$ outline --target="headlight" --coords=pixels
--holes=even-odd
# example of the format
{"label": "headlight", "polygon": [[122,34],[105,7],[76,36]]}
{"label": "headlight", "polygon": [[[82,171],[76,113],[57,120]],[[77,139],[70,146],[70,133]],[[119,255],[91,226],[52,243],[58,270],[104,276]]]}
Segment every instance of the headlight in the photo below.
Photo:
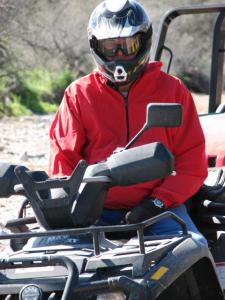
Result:
{"label": "headlight", "polygon": [[26,285],[25,288],[24,286],[20,292],[20,296],[19,299],[22,300],[41,300],[42,298],[42,291],[38,286],[30,284],[31,285]]}
{"label": "headlight", "polygon": [[126,300],[126,295],[122,292],[113,292],[115,293],[111,293],[101,294],[97,296],[97,300]]}

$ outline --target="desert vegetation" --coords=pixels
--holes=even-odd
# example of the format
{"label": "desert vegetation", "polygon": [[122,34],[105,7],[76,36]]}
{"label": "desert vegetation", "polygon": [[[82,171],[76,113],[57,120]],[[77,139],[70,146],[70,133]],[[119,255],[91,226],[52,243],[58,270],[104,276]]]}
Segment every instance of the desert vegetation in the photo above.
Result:
{"label": "desert vegetation", "polygon": [[[93,60],[90,54],[86,31],[87,24],[91,11],[100,1],[96,0],[81,1],[59,0],[0,0],[0,116],[7,115],[20,115],[36,113],[43,113],[55,111],[61,99],[64,88],[74,79],[87,73],[94,68]],[[181,19],[177,18],[168,33],[167,46],[171,48],[174,53],[174,58],[171,71],[174,75],[180,76],[191,90],[198,93],[208,93],[208,82],[210,69],[211,41],[213,16],[203,16],[187,16]],[[158,29],[160,17],[167,11],[177,6],[194,4],[211,3],[211,1],[183,0],[154,1],[139,0],[147,9],[152,18],[155,39]],[[217,0],[217,4],[225,1]]]}

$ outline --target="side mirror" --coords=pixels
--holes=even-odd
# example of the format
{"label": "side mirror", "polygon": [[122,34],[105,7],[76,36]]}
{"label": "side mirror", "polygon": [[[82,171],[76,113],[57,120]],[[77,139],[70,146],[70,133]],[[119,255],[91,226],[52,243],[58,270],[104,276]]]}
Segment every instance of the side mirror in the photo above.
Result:
{"label": "side mirror", "polygon": [[161,103],[159,104],[148,104],[146,112],[146,122],[144,126],[147,129],[151,127],[177,127],[181,126],[182,120],[182,107],[180,104],[174,103]]}
{"label": "side mirror", "polygon": [[143,134],[143,132],[152,127],[179,127],[182,123],[182,107],[180,104],[176,103],[151,103],[147,105],[146,112],[146,121],[143,127],[142,128],[132,140],[125,146],[124,150],[130,148],[133,143]]}

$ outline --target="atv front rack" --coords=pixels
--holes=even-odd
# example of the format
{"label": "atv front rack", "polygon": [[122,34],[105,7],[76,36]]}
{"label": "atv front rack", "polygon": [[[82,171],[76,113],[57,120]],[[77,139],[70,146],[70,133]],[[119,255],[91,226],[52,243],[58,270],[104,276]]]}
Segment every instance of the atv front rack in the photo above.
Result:
{"label": "atv front rack", "polygon": [[[147,299],[145,295],[147,287],[139,283],[135,278],[141,278],[148,272],[152,263],[159,260],[163,257],[173,248],[186,238],[189,237],[185,223],[181,219],[171,212],[166,212],[162,214],[138,224],[110,226],[99,226],[84,228],[42,231],[0,235],[0,239],[28,239],[32,237],[67,236],[90,234],[92,237],[93,249],[82,249],[85,251],[89,250],[89,254],[85,256],[80,249],[72,249],[65,251],[61,248],[61,251],[54,251],[54,248],[46,246],[44,251],[35,247],[33,252],[25,250],[12,255],[8,258],[3,257],[0,261],[0,299],[8,299],[6,295],[15,295],[21,293],[22,289],[31,283],[39,287],[45,294],[45,299],[59,299],[63,300],[76,299],[91,299],[83,295],[97,294],[101,291],[123,291],[128,295],[137,295],[138,299]],[[118,231],[136,231],[137,235],[136,244],[127,247],[123,246],[110,250],[101,248],[101,233],[116,232]],[[166,218],[171,218],[181,226],[181,235],[177,236],[162,236],[144,237],[144,229],[155,223]],[[99,270],[103,270],[108,268],[113,270],[115,268],[119,270],[125,269],[129,266],[133,266],[131,277],[124,271],[119,272],[117,276],[113,273],[107,278],[87,277]],[[38,271],[39,268],[53,266],[58,270],[59,266],[63,266],[65,269],[64,275],[55,275],[58,271],[54,271],[54,279],[52,274],[45,277],[43,271]],[[21,275],[25,270],[38,268],[32,280]],[[58,294],[56,298],[51,298],[52,291]],[[14,276],[10,277],[10,272],[14,272]],[[44,289],[48,284],[48,290]],[[23,269],[20,273],[19,269]],[[20,275],[16,277],[16,273]]]}
{"label": "atv front rack", "polygon": [[0,235],[0,240],[13,239],[28,239],[34,237],[62,236],[66,236],[86,234],[91,234],[93,239],[94,255],[100,255],[101,251],[100,250],[100,234],[110,232],[132,231],[136,231],[137,233],[140,254],[145,254],[144,237],[144,229],[166,218],[170,218],[177,222],[181,226],[182,234],[184,235],[188,235],[187,227],[184,221],[172,212],[165,212],[161,214],[140,223],[134,224],[121,225],[105,226],[95,226],[83,228],[53,230],[38,232],[30,232]]}

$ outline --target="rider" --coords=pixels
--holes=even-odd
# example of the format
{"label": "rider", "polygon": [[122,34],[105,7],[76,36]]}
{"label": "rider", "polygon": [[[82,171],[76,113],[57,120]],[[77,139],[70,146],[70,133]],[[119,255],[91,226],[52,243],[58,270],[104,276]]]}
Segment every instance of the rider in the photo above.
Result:
{"label": "rider", "polygon": [[[102,214],[101,220],[108,224],[132,223],[141,221],[156,215],[165,210],[169,210],[175,213],[185,221],[189,230],[198,239],[205,242],[190,218],[183,203],[199,189],[207,175],[207,163],[205,153],[205,141],[196,110],[191,94],[179,79],[161,71],[162,62],[150,61],[150,51],[152,39],[152,22],[143,6],[134,0],[106,0],[99,4],[94,10],[90,18],[88,28],[88,36],[91,51],[98,69],[71,83],[67,88],[60,106],[50,129],[50,152],[49,175],[54,176],[61,176],[70,175],[80,159],[85,159],[88,164],[94,164],[104,160],[111,155],[116,148],[125,146],[144,124],[147,103],[180,103],[183,108],[183,118],[182,125],[178,128],[153,128],[146,132],[137,141],[134,146],[157,141],[161,142],[174,154],[176,161],[176,175],[167,177],[163,179],[130,186],[119,186],[111,188],[108,194]],[[180,226],[170,219],[166,219],[150,227],[150,234],[173,234],[180,232]]]}

